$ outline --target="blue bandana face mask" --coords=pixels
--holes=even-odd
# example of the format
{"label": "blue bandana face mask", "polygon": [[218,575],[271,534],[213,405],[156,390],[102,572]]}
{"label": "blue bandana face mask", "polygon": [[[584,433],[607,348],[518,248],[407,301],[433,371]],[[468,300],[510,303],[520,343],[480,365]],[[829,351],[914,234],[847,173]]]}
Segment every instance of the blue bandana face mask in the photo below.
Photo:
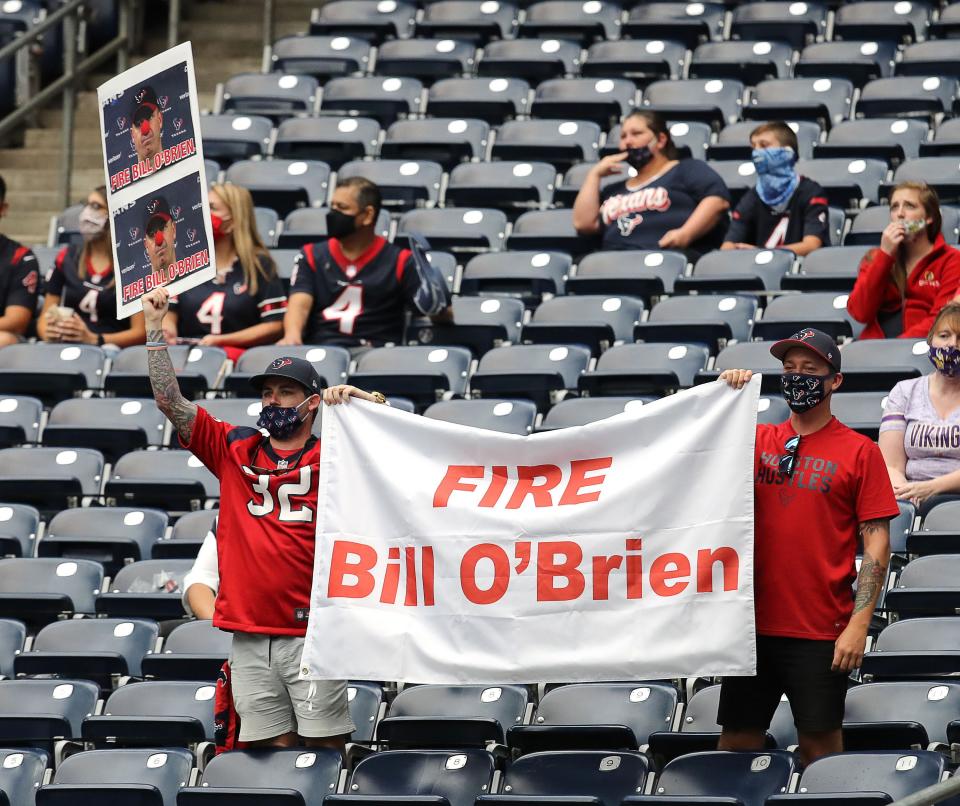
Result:
{"label": "blue bandana face mask", "polygon": [[753,149],[751,157],[757,172],[756,190],[762,201],[770,207],[779,208],[787,203],[799,184],[799,177],[794,168],[797,157],[792,148],[786,147]]}
{"label": "blue bandana face mask", "polygon": [[960,349],[953,347],[935,347],[931,345],[929,348],[929,359],[937,371],[947,377],[957,377],[960,373]]}
{"label": "blue bandana face mask", "polygon": [[263,407],[257,422],[257,427],[266,429],[273,438],[280,440],[289,439],[303,421],[298,410],[308,401],[304,400],[296,406],[290,407],[282,407],[271,404]]}

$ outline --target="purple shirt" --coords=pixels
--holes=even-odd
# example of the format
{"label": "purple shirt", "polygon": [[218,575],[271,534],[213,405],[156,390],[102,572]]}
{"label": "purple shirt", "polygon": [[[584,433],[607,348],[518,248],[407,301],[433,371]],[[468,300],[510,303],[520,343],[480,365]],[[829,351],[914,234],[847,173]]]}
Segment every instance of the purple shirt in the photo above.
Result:
{"label": "purple shirt", "polygon": [[884,412],[879,431],[902,431],[904,435],[904,447],[907,459],[905,473],[907,481],[918,481],[936,478],[960,469],[960,407],[953,409],[945,419],[941,419],[932,403],[929,388],[930,375],[898,382],[884,403]]}

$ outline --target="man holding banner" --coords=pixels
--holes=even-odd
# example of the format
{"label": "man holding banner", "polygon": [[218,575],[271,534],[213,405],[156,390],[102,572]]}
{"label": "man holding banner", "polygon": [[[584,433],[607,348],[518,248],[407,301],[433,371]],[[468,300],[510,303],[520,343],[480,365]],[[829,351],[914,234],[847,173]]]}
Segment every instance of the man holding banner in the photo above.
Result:
{"label": "man holding banner", "polygon": [[[791,409],[791,418],[780,425],[758,425],[755,452],[755,534],[754,575],[757,635],[757,676],[723,678],[718,721],[723,725],[720,750],[763,750],[766,731],[783,693],[789,698],[798,732],[801,757],[805,765],[825,754],[842,751],[842,724],[848,673],[860,665],[875,604],[885,581],[889,555],[889,520],[899,512],[879,448],[872,441],[848,428],[831,415],[830,397],[842,383],[840,350],[828,334],[808,328],[772,345],[771,353],[783,362],[781,389]],[[719,378],[735,388],[742,388],[754,374],[748,370],[726,370]],[[858,532],[863,541],[863,557],[858,576],[855,564]],[[851,591],[856,577],[856,597]]]}

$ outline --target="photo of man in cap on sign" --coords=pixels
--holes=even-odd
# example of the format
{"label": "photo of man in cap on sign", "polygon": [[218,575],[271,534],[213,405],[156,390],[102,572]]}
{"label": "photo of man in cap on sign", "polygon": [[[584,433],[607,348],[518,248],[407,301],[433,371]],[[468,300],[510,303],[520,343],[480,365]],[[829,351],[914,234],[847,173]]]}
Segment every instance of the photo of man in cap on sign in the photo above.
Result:
{"label": "photo of man in cap on sign", "polygon": [[156,92],[150,85],[144,85],[134,92],[130,115],[131,125],[130,131],[138,162],[151,161],[163,150],[162,138],[163,116]]}
{"label": "photo of man in cap on sign", "polygon": [[158,195],[148,200],[146,207],[146,213],[144,223],[144,246],[153,272],[164,271],[177,260],[175,251],[176,233],[176,225],[170,211],[170,206],[166,198]]}

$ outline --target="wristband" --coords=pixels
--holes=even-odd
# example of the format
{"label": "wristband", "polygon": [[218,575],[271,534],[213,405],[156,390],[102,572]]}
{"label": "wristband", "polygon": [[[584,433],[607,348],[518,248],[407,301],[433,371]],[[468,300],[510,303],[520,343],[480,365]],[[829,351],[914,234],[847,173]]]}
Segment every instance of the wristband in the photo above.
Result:
{"label": "wristband", "polygon": [[105,342],[104,337],[102,333],[98,333],[97,336],[97,346],[103,347],[101,346],[103,346]]}

